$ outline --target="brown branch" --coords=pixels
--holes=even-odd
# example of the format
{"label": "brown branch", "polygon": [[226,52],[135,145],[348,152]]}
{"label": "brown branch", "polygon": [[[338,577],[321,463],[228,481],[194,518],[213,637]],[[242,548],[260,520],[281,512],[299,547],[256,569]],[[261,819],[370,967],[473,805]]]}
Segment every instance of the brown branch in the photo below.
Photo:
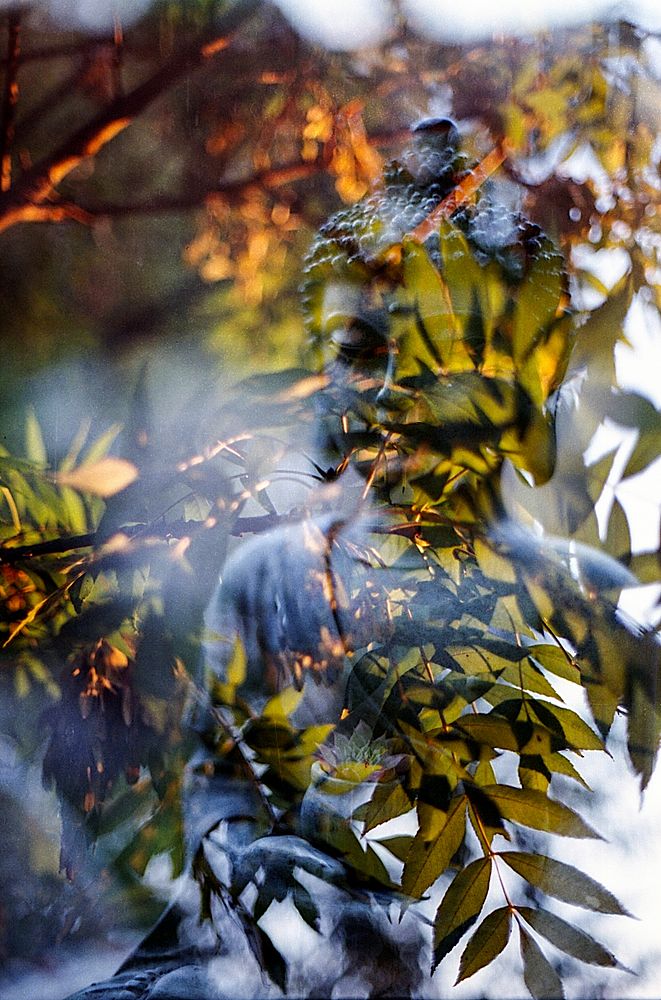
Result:
{"label": "brown branch", "polygon": [[[82,54],[87,50],[100,45],[112,43],[112,34],[107,33],[99,36],[87,36],[76,42],[55,46],[31,49],[20,53],[19,62],[22,66],[26,62],[53,59],[59,59]],[[8,63],[8,58],[0,60],[0,67],[5,68]]]}
{"label": "brown branch", "polygon": [[179,51],[177,55],[148,78],[125,95],[120,95],[92,120],[69,136],[58,149],[28,170],[10,192],[0,195],[0,232],[20,222],[41,221],[43,217],[33,211],[54,196],[57,185],[86,158],[94,156],[166,90],[187,73],[201,65],[208,59],[225,50],[234,31],[259,5],[259,0],[245,0],[235,6],[225,20],[225,33],[200,38]]}
{"label": "brown branch", "polygon": [[[96,532],[90,532],[85,534],[55,538],[19,546],[0,546],[0,564],[11,565],[48,555],[64,554],[78,549],[91,547],[105,540]],[[134,525],[122,530],[130,534],[132,538],[148,535],[161,538],[174,537],[184,537],[205,529],[204,521],[179,521],[145,525]],[[267,514],[248,517],[237,517],[230,530],[230,535],[239,536],[245,534],[262,533],[292,520],[289,515]]]}
{"label": "brown branch", "polygon": [[12,167],[12,148],[15,130],[16,108],[19,94],[19,90],[17,77],[19,65],[20,47],[20,13],[15,11],[10,14],[8,21],[8,32],[7,53],[4,88],[2,103],[2,111],[0,139],[0,191],[4,192],[8,191],[11,185]]}
{"label": "brown branch", "polygon": [[485,182],[502,164],[506,157],[505,143],[501,143],[488,153],[467,176],[454,187],[451,191],[410,234],[411,238],[420,243],[424,243],[427,238],[437,229],[442,219],[449,219],[461,207],[467,203]]}
{"label": "brown branch", "polygon": [[[165,197],[122,203],[98,203],[80,206],[69,202],[58,202],[57,207],[65,213],[62,217],[88,223],[101,218],[122,218],[127,216],[152,215],[185,212],[213,203],[214,199],[234,202],[253,189],[265,188],[271,190],[285,186],[324,172],[328,166],[322,157],[312,161],[295,160],[280,166],[268,168],[241,179],[218,184],[213,189],[188,192]],[[369,140],[371,145],[380,147],[392,145],[410,136],[410,130],[374,133]],[[81,217],[76,220],[76,212]]]}

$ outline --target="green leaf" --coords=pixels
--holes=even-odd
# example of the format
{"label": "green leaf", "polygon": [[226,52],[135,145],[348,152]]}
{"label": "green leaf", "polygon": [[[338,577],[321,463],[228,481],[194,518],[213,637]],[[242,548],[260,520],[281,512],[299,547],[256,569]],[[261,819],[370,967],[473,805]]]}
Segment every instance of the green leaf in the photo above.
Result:
{"label": "green leaf", "polygon": [[361,817],[364,821],[364,833],[368,832],[381,824],[406,813],[412,808],[411,802],[399,781],[393,782],[376,783],[374,792]]}
{"label": "green leaf", "polygon": [[489,885],[491,872],[491,858],[481,858],[472,862],[457,875],[447,890],[435,916],[434,927],[434,950],[432,972],[477,919],[485,901]]}
{"label": "green leaf", "polygon": [[[424,248],[413,240],[404,240],[403,270],[405,286],[415,297],[419,322],[415,331],[409,330],[402,340],[405,349],[411,352],[419,362],[424,363],[432,372],[447,367],[451,356],[456,324],[447,288]],[[405,363],[402,374],[406,376],[419,373],[420,365],[416,369]]]}
{"label": "green leaf", "polygon": [[481,570],[488,578],[512,584],[516,583],[517,576],[513,562],[505,556],[498,553],[493,546],[486,543],[477,537],[474,544],[475,555]]}
{"label": "green leaf", "polygon": [[303,885],[297,882],[293,889],[292,898],[295,906],[303,920],[314,930],[318,932],[320,928],[319,924],[320,918],[319,910],[310,893]]}
{"label": "green leaf", "polygon": [[602,839],[578,814],[568,807],[550,799],[541,792],[530,789],[521,789],[504,785],[491,785],[483,788],[483,792],[493,801],[504,818],[531,828],[570,837]]}
{"label": "green leaf", "polygon": [[556,253],[545,252],[537,255],[522,286],[518,289],[512,329],[512,347],[514,359],[518,366],[527,358],[537,344],[545,338],[558,310],[564,289],[564,278],[561,257]]}
{"label": "green leaf", "polygon": [[469,941],[461,957],[459,972],[455,985],[471,976],[487,965],[499,955],[508,943],[511,927],[511,910],[506,906],[495,910],[488,915],[479,926]]}
{"label": "green leaf", "polygon": [[564,991],[560,977],[543,953],[537,944],[525,931],[519,924],[521,956],[523,961],[524,981],[534,1000],[557,1000],[564,997]]}
{"label": "green leaf", "polygon": [[560,677],[575,683],[581,684],[581,675],[579,669],[574,665],[571,655],[561,649],[557,644],[535,644],[528,647],[528,652],[541,666]]}
{"label": "green leaf", "polygon": [[62,497],[63,511],[66,517],[68,529],[74,534],[82,534],[86,532],[88,528],[88,519],[84,502],[75,490],[68,487],[62,487],[61,492]]}
{"label": "green leaf", "polygon": [[400,835],[382,839],[378,841],[379,845],[384,847],[388,850],[399,860],[404,862],[410,850],[414,838],[410,835]]}
{"label": "green leaf", "polygon": [[[290,685],[268,700],[262,711],[262,717],[277,720],[287,720],[295,710],[303,697],[303,690],[298,691],[294,686]],[[228,682],[238,688],[246,678],[246,655],[241,641],[237,639],[230,663],[228,667]]]}
{"label": "green leaf", "polygon": [[578,750],[604,750],[604,744],[597,734],[573,711],[548,702],[530,701],[530,708],[537,716],[541,724],[554,731],[554,719],[558,722],[571,749]]}
{"label": "green leaf", "polygon": [[492,715],[477,714],[463,717],[454,724],[454,728],[463,732],[473,739],[490,747],[518,752],[519,745],[511,725],[505,719]]}
{"label": "green leaf", "polygon": [[572,866],[546,856],[521,852],[502,852],[498,855],[518,874],[532,885],[555,898],[579,907],[598,912],[619,915],[629,915],[616,898],[598,882]]}
{"label": "green leaf", "polygon": [[518,912],[535,931],[544,937],[556,947],[562,951],[586,963],[601,966],[616,968],[623,968],[614,956],[605,948],[584,931],[573,926],[551,912],[525,907],[517,907]]}
{"label": "green leaf", "polygon": [[659,431],[657,427],[654,430],[641,432],[621,477],[623,479],[636,475],[644,470],[659,457]]}
{"label": "green leaf", "polygon": [[244,683],[247,673],[247,660],[244,646],[240,639],[236,638],[231,655],[226,668],[226,683],[235,688],[239,687]]}
{"label": "green leaf", "polygon": [[34,410],[30,408],[27,413],[25,429],[25,443],[26,457],[37,466],[43,467],[47,465],[47,453],[41,429]]}
{"label": "green leaf", "polygon": [[628,562],[628,566],[642,584],[654,583],[658,583],[661,578],[661,552],[657,550],[654,551],[635,553]]}
{"label": "green leaf", "polygon": [[618,562],[628,563],[631,555],[631,536],[627,516],[620,502],[615,498],[612,505],[609,517],[606,537],[604,541],[604,546],[608,552],[617,557]]}
{"label": "green leaf", "polygon": [[[106,456],[110,448],[122,429],[121,424],[113,424],[102,434],[94,441],[90,445],[84,454],[80,465],[86,465],[94,464],[98,461]],[[69,471],[65,469],[62,471]]]}
{"label": "green leaf", "polygon": [[436,840],[431,843],[426,843],[419,832],[414,839],[406,859],[402,876],[402,889],[409,895],[420,898],[424,893],[448,867],[452,858],[463,842],[466,825],[466,809],[467,801],[465,796],[459,796],[451,805],[444,827]]}
{"label": "green leaf", "polygon": [[587,365],[590,379],[595,377],[606,380],[608,385],[612,384],[615,375],[614,348],[617,341],[622,335],[622,327],[631,303],[633,287],[630,276],[626,275],[616,286],[603,304],[591,312],[584,324],[580,327],[572,356],[572,370],[576,370],[583,365]]}
{"label": "green leaf", "polygon": [[543,757],[545,764],[549,771],[561,774],[576,781],[589,791],[590,787],[575,767],[571,761],[558,752],[554,752]]}

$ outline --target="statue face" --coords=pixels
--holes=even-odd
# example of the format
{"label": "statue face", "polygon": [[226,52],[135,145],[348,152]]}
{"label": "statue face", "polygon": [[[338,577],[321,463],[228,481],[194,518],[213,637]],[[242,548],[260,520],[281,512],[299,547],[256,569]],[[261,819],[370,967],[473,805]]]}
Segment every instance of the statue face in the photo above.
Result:
{"label": "statue face", "polygon": [[477,204],[460,204],[449,219],[440,215],[426,238],[416,236],[421,220],[428,220],[459,176],[458,132],[446,118],[433,125],[425,124],[410,151],[385,171],[383,184],[361,202],[335,215],[320,231],[308,261],[303,303],[320,364],[330,381],[320,405],[329,438],[342,455],[354,458],[366,469],[378,456],[389,458],[388,481],[435,476],[435,484],[424,500],[438,502],[449,482],[473,482],[498,472],[505,456],[539,483],[547,480],[554,466],[554,437],[546,400],[562,380],[571,344],[571,321],[566,309],[565,275],[561,255],[539,228],[478,192]]}

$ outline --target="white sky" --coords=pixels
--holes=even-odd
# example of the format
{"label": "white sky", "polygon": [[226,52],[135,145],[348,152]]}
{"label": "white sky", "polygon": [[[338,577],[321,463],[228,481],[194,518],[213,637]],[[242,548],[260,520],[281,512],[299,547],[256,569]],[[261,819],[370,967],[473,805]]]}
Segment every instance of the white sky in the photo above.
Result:
{"label": "white sky", "polygon": [[[474,0],[464,4],[451,0],[401,0],[401,9],[414,30],[429,38],[452,40],[477,39],[496,33],[523,33],[541,28],[575,24],[596,17],[627,17],[651,30],[661,29],[661,0],[570,0]],[[334,49],[349,50],[380,43],[387,39],[393,25],[393,5],[390,0],[273,0],[300,33],[311,40]]]}
{"label": "white sky", "polygon": [[[463,4],[454,0],[400,0],[400,8],[414,30],[429,38],[452,40],[480,39],[495,33],[523,33],[541,28],[574,24],[595,17],[627,17],[652,30],[661,29],[661,0],[537,0],[474,0]],[[350,50],[381,43],[388,37],[394,22],[394,6],[391,0],[273,0],[303,36],[333,49]],[[115,17],[127,26],[140,17],[154,0],[0,0],[0,9],[18,5],[41,7],[55,22],[68,27],[79,27],[92,31],[101,31],[112,27]]]}

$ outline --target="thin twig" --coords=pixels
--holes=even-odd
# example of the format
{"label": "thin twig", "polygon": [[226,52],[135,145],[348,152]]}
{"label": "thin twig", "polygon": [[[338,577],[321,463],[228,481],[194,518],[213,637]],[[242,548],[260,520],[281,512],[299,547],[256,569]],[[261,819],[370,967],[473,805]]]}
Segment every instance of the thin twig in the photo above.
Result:
{"label": "thin twig", "polygon": [[3,96],[2,101],[2,121],[0,135],[0,191],[7,192],[11,186],[12,174],[12,149],[15,130],[16,109],[19,93],[19,89],[17,77],[19,65],[20,47],[20,12],[14,11],[9,15],[8,28],[7,55]]}
{"label": "thin twig", "polygon": [[10,192],[0,195],[0,232],[20,222],[40,221],[44,218],[34,211],[52,197],[59,183],[87,158],[94,156],[129,124],[159,96],[187,73],[227,48],[231,36],[237,26],[257,9],[259,0],[245,0],[233,8],[232,21],[227,20],[227,30],[221,40],[217,33],[209,37],[198,38],[195,43],[184,47],[177,56],[158,69],[153,75],[126,94],[121,94],[89,122],[70,135],[59,148],[28,170]]}
{"label": "thin twig", "polygon": [[[221,183],[208,190],[191,190],[164,197],[124,203],[96,203],[79,206],[58,201],[58,206],[71,211],[78,211],[85,217],[80,221],[92,221],[99,218],[121,218],[126,216],[153,215],[186,212],[206,204],[212,206],[215,200],[230,203],[238,202],[248,192],[261,189],[274,190],[311,177],[326,171],[327,165],[322,156],[313,161],[293,160],[284,164],[263,169],[243,178]],[[375,133],[370,136],[370,144],[377,147],[388,146],[401,141],[405,135],[410,135],[408,129]]]}
{"label": "thin twig", "polygon": [[466,204],[485,182],[503,163],[506,157],[506,148],[504,143],[500,143],[478,163],[476,167],[461,181],[453,189],[410,234],[416,242],[423,243],[438,227],[442,219],[448,219],[461,207]]}

